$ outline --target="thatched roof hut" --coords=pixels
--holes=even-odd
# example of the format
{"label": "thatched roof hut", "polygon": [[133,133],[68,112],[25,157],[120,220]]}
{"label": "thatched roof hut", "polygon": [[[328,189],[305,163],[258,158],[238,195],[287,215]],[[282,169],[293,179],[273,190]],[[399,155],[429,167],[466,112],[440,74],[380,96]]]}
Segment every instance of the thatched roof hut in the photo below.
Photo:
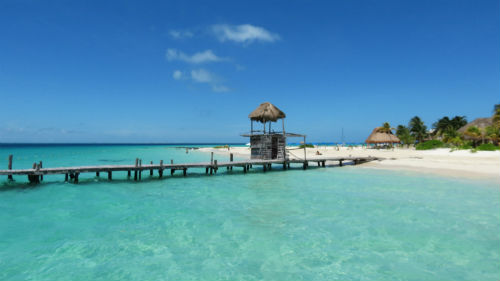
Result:
{"label": "thatched roof hut", "polygon": [[400,143],[400,139],[391,132],[389,132],[385,131],[385,128],[381,127],[376,127],[372,132],[366,140],[365,142],[369,144],[391,143]]}
{"label": "thatched roof hut", "polygon": [[489,118],[478,118],[467,124],[459,129],[458,132],[463,134],[464,133],[466,132],[469,127],[475,126],[479,128],[480,129],[484,129],[489,126],[492,126],[493,122],[491,117]]}
{"label": "thatched roof hut", "polygon": [[272,104],[268,102],[264,102],[247,116],[253,121],[256,121],[264,123],[270,121],[275,122],[279,119],[285,118],[286,117],[285,113],[278,108]]}

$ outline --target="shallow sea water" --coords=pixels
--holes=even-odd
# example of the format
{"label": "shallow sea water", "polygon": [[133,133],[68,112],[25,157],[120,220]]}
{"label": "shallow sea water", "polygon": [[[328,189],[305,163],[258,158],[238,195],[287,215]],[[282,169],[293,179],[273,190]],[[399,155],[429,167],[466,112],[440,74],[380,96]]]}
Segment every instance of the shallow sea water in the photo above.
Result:
{"label": "shallow sea water", "polygon": [[[110,183],[105,176],[82,175],[80,184],[64,183],[59,176],[47,176],[42,184],[33,187],[23,183],[27,180],[18,176],[15,183],[7,183],[4,175],[0,180],[0,280],[496,280],[500,279],[500,187],[494,183],[452,179],[401,172],[381,171],[352,166],[339,168],[314,168],[304,171],[299,168],[284,172],[278,168],[264,174],[259,168],[245,175],[236,167],[232,173],[221,172],[214,176],[205,176],[203,170],[188,171],[188,178],[177,175],[160,180],[144,172],[142,182],[127,181],[125,173],[115,173]],[[174,159],[178,162],[207,161],[210,156],[204,153],[163,146],[85,146],[81,147],[0,147],[0,166],[5,168],[7,154],[14,153],[14,168],[25,168],[35,161],[43,160],[45,167],[117,163],[122,164],[133,163],[135,157],[141,157],[145,162]]]}

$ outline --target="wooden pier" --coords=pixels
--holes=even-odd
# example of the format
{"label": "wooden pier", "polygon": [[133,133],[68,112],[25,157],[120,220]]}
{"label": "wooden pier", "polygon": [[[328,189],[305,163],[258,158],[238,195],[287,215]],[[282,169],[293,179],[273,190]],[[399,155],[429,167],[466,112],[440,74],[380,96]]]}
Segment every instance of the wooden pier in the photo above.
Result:
{"label": "wooden pier", "polygon": [[171,176],[177,171],[182,171],[183,175],[187,176],[187,170],[193,168],[198,168],[205,169],[205,173],[210,175],[217,173],[218,169],[226,167],[227,170],[233,170],[234,167],[241,168],[244,174],[255,166],[262,166],[262,171],[265,172],[272,169],[272,165],[277,165],[283,170],[290,169],[290,164],[301,164],[303,169],[307,169],[310,163],[316,163],[318,167],[326,167],[326,162],[336,161],[341,166],[346,162],[357,164],[376,160],[380,159],[375,157],[342,157],[314,158],[305,160],[301,159],[275,160],[256,160],[234,161],[231,153],[229,162],[219,162],[213,159],[213,153],[212,153],[210,162],[188,163],[184,163],[174,164],[172,159],[170,164],[164,164],[162,159],[157,165],[152,162],[142,165],[142,160],[136,158],[135,165],[108,165],[43,168],[42,162],[34,163],[31,169],[12,169],[12,156],[9,156],[9,164],[7,170],[0,170],[0,175],[7,175],[9,180],[13,180],[13,176],[27,176],[30,183],[38,183],[43,180],[43,175],[65,175],[65,181],[71,181],[78,184],[79,175],[83,173],[95,173],[98,178],[101,173],[106,173],[108,180],[112,180],[112,176],[113,172],[126,172],[128,177],[132,177],[132,171],[135,182],[142,179],[142,172],[149,172],[149,176],[153,176],[155,170],[159,178],[163,178],[165,170],[170,170]]}

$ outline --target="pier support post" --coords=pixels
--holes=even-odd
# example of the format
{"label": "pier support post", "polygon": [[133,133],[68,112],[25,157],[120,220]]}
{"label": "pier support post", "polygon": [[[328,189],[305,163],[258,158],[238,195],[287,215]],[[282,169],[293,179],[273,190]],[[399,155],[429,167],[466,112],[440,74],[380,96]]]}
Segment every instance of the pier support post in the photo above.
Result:
{"label": "pier support post", "polygon": [[[41,160],[39,163],[39,168],[38,166],[39,169],[43,168],[43,164]],[[39,177],[40,181],[43,181],[43,175],[42,173]]]}
{"label": "pier support post", "polygon": [[127,172],[127,177],[131,178],[129,177],[131,177],[131,172],[129,169]]}
{"label": "pier support post", "polygon": [[247,171],[247,165],[244,165],[243,168],[243,173],[246,173]]}
{"label": "pier support post", "polygon": [[[13,155],[9,155],[8,158],[8,170],[12,170],[12,167]],[[11,181],[13,180],[13,176],[12,175],[8,175],[8,180],[12,180]]]}
{"label": "pier support post", "polygon": [[69,176],[67,172],[65,175],[65,182],[69,181],[68,180],[68,178]]}
{"label": "pier support post", "polygon": [[217,160],[214,160],[214,172],[217,173],[218,168],[217,164]]}
{"label": "pier support post", "polygon": [[267,164],[264,164],[263,167],[263,172],[266,172],[267,170]]}
{"label": "pier support post", "polygon": [[342,167],[343,165],[343,160],[339,160],[339,166]]}
{"label": "pier support post", "polygon": [[208,174],[209,170],[209,167],[206,167],[206,169],[205,173]]}
{"label": "pier support post", "polygon": [[108,180],[112,180],[112,172],[110,171],[108,171]]}
{"label": "pier support post", "polygon": [[326,166],[325,162],[327,161],[322,161],[322,167],[325,167]]}
{"label": "pier support post", "polygon": [[[151,167],[150,172],[150,176],[153,176],[153,170]],[[150,164],[153,165],[153,161],[151,161]]]}
{"label": "pier support post", "polygon": [[74,176],[74,183],[78,183],[79,177],[79,173],[75,173]]}
{"label": "pier support post", "polygon": [[174,175],[175,169],[171,168],[171,169],[170,172],[171,170],[171,175]]}
{"label": "pier support post", "polygon": [[283,170],[286,170],[287,169],[287,165],[286,162],[283,162]]}
{"label": "pier support post", "polygon": [[142,159],[139,159],[139,169],[140,167],[139,172],[139,180],[143,179],[142,178]]}
{"label": "pier support post", "polygon": [[139,160],[137,157],[135,161],[134,177],[134,181],[137,181],[138,179],[138,168]]}
{"label": "pier support post", "polygon": [[183,176],[186,176],[187,174],[187,168],[184,168],[183,171]]}
{"label": "pier support post", "polygon": [[[233,153],[230,153],[230,162],[233,162]],[[227,169],[232,171],[233,170],[233,166],[228,166]]]}
{"label": "pier support post", "polygon": [[96,171],[96,177],[99,177],[100,176],[100,172],[98,171]]}
{"label": "pier support post", "polygon": [[159,174],[159,178],[162,178],[163,176],[163,160],[160,160],[160,167],[158,171]]}

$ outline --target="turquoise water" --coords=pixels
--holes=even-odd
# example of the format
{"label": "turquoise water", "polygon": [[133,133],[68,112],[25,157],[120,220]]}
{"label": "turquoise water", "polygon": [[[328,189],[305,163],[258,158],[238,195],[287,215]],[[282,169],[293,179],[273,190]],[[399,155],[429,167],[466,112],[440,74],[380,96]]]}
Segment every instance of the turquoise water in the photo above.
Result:
{"label": "turquoise water", "polygon": [[[0,280],[496,280],[500,279],[500,187],[494,183],[419,176],[410,173],[379,171],[347,166],[340,168],[298,169],[284,172],[278,169],[264,174],[257,170],[244,175],[236,167],[233,173],[220,173],[215,176],[196,175],[194,170],[187,178],[178,175],[160,180],[145,175],[142,182],[127,181],[125,174],[114,173],[112,182],[82,174],[80,184],[63,183],[57,176],[46,176],[44,183],[35,187],[22,183],[27,180],[18,176],[15,184],[7,184],[4,175],[0,180]],[[35,161],[43,160],[45,167],[90,164],[129,164],[138,156],[145,161],[173,159],[177,162],[207,161],[210,156],[204,153],[162,146],[90,146],[86,147],[0,147],[0,166],[5,168],[7,154],[14,153],[14,168],[25,168]]]}

